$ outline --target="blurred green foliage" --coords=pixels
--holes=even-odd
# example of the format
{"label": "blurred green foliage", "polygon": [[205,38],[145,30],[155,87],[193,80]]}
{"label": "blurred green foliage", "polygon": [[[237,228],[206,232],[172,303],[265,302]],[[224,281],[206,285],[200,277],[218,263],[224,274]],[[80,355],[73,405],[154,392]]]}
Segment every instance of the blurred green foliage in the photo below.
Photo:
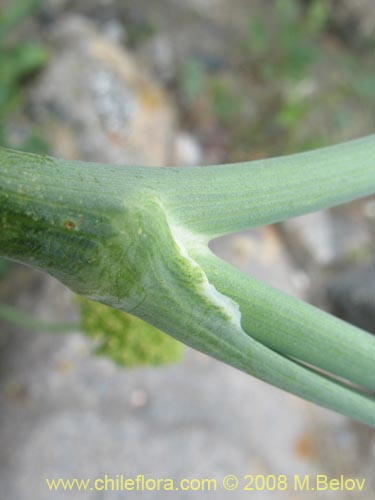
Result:
{"label": "blurred green foliage", "polygon": [[253,8],[244,29],[232,38],[232,59],[226,62],[220,70],[213,70],[196,58],[184,63],[178,84],[181,107],[187,118],[187,123],[198,129],[203,140],[207,129],[209,138],[217,134],[217,129],[221,129],[226,140],[225,149],[228,161],[242,161],[266,155],[276,155],[325,145],[337,139],[329,136],[329,129],[350,138],[353,134],[366,133],[365,125],[363,130],[351,129],[357,123],[353,117],[353,108],[370,123],[370,111],[375,106],[375,61],[373,57],[375,43],[368,43],[367,47],[346,47],[336,36],[332,28],[332,4],[323,0],[311,0],[307,3],[296,0],[272,0],[257,11]]}
{"label": "blurred green foliage", "polygon": [[180,84],[180,92],[183,100],[188,108],[194,109],[194,104],[199,106],[203,103],[208,114],[214,116],[222,126],[230,124],[240,116],[243,100],[238,90],[235,80],[221,75],[211,74],[207,72],[203,64],[196,60],[192,59],[182,65]]}
{"label": "blurred green foliage", "polygon": [[39,43],[19,40],[15,33],[22,23],[30,16],[36,13],[42,0],[11,0],[0,6],[0,145],[38,152],[45,152],[47,148],[46,142],[32,131],[21,143],[13,142],[9,129],[9,124],[13,115],[22,108],[23,100],[23,83],[47,62],[47,50]]}
{"label": "blurred green foliage", "polygon": [[220,122],[224,124],[233,122],[231,121],[241,114],[242,100],[233,82],[218,78],[212,78],[209,83],[209,91],[212,109]]}
{"label": "blurred green foliage", "polygon": [[251,55],[253,65],[259,77],[265,80],[272,78],[287,78],[298,80],[303,76],[308,67],[319,58],[319,47],[316,42],[317,37],[322,33],[327,23],[329,12],[327,2],[316,0],[310,4],[309,8],[303,12],[300,2],[292,0],[276,0],[275,5],[277,23],[270,23],[265,19],[253,18],[249,19],[247,34],[244,40],[244,47]]}
{"label": "blurred green foliage", "polygon": [[146,365],[157,366],[176,362],[180,360],[182,351],[182,344],[159,330],[132,315],[86,299],[79,298],[81,314],[81,323],[83,331],[89,336],[97,340],[99,344],[97,353],[109,357],[121,366],[132,367],[139,365]]}
{"label": "blurred green foliage", "polygon": [[198,99],[204,88],[206,81],[207,75],[204,67],[198,60],[190,59],[183,64],[182,67],[180,83],[180,87],[182,95],[187,101],[189,103],[191,103]]}
{"label": "blurred green foliage", "polygon": [[0,258],[0,279],[5,275],[9,267],[9,262],[7,260]]}
{"label": "blurred green foliage", "polygon": [[[19,142],[14,140],[10,131],[10,124],[14,115],[22,109],[23,101],[23,83],[47,62],[47,52],[41,44],[23,41],[19,41],[15,33],[22,23],[30,16],[36,13],[40,6],[42,0],[9,0],[0,4],[0,146],[17,148],[33,152],[45,152],[49,150],[45,141],[32,130]],[[0,258],[0,278],[4,277],[9,268],[9,261]]]}

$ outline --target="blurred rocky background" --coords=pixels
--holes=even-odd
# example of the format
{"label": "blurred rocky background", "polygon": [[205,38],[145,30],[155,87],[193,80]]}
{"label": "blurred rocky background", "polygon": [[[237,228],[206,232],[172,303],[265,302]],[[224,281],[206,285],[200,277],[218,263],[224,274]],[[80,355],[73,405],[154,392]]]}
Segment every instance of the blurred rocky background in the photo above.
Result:
{"label": "blurred rocky background", "polygon": [[[271,0],[266,2],[259,0],[79,0],[0,0],[0,145],[75,159],[154,166],[211,164],[240,161],[310,149],[374,132],[375,92],[375,10],[372,0]],[[73,334],[42,333],[38,327],[22,328],[16,311],[12,321],[0,320],[0,497],[9,500],[49,499],[51,495],[44,484],[44,477],[92,477],[145,474],[151,477],[217,477],[229,474],[339,474],[368,479],[364,491],[331,493],[331,497],[371,499],[374,487],[375,439],[369,429],[269,386],[187,348],[180,363],[159,367],[125,368],[94,352],[97,345],[75,327]],[[373,197],[330,210],[215,240],[210,244],[215,253],[252,275],[375,333],[375,273],[374,250],[375,201]],[[77,302],[72,294],[52,278],[19,265],[0,261],[0,301],[43,321],[80,323]],[[123,498],[124,493],[58,492],[53,498]],[[264,498],[325,498],[327,492],[274,492],[262,493]],[[165,493],[137,492],[139,498],[164,498]],[[229,498],[230,492],[217,491],[214,498]],[[248,492],[236,491],[236,498],[247,498]],[[195,498],[193,491],[177,498]]]}

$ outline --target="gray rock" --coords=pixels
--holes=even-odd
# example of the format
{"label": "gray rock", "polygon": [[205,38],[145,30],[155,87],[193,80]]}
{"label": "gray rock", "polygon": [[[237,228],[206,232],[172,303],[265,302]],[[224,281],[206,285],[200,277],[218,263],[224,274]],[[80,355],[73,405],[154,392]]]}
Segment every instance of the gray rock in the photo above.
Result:
{"label": "gray rock", "polygon": [[360,38],[373,38],[375,33],[375,9],[373,0],[335,0],[333,3],[333,7],[331,13],[335,21],[342,27],[350,33],[350,36],[356,35]]}
{"label": "gray rock", "polygon": [[337,315],[351,323],[375,334],[375,262],[371,265],[343,272],[336,277],[332,283],[328,286],[327,295],[329,302],[333,310]]}
{"label": "gray rock", "polygon": [[149,165],[163,165],[173,163],[174,125],[174,111],[166,95],[160,86],[152,80],[145,68],[140,66],[129,53],[107,37],[100,35],[90,22],[81,17],[68,17],[54,26],[53,34],[54,52],[49,65],[31,92],[31,105],[35,119],[51,145],[55,155],[60,156],[113,163]]}
{"label": "gray rock", "polygon": [[372,244],[371,235],[361,207],[361,201],[355,204],[339,207],[330,210],[317,212],[290,219],[282,223],[282,230],[286,244],[296,259],[304,260],[309,268],[313,268],[317,266],[327,266],[339,261],[346,260],[350,257],[365,251]]}
{"label": "gray rock", "polygon": [[286,237],[290,246],[295,245],[302,245],[306,253],[312,256],[318,264],[327,264],[333,261],[336,256],[334,234],[331,217],[328,212],[316,212],[288,220],[283,223],[283,227],[286,232]]}
{"label": "gray rock", "polygon": [[202,149],[197,140],[193,135],[187,132],[182,131],[177,134],[176,138],[175,147],[175,154],[176,164],[183,166],[185,165],[188,166],[201,165],[203,160],[203,154]]}

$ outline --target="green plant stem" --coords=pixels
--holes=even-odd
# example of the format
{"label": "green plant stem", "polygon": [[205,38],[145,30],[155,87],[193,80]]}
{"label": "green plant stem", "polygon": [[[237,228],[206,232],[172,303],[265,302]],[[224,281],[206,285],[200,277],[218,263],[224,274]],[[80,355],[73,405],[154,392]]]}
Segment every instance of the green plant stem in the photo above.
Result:
{"label": "green plant stem", "polygon": [[0,318],[10,324],[21,327],[28,330],[33,330],[41,332],[54,333],[67,333],[79,330],[80,326],[78,323],[54,322],[49,322],[37,319],[32,315],[19,310],[19,308],[14,307],[4,304],[0,304]]}
{"label": "green plant stem", "polygon": [[375,390],[375,337],[362,330],[316,308],[281,292],[235,269],[212,254],[202,253],[195,258],[205,270],[208,278],[220,292],[230,297],[240,306],[243,328],[251,337],[279,353],[308,363],[371,390]]}
{"label": "green plant stem", "polygon": [[364,138],[312,151],[281,157],[243,163],[204,167],[192,167],[166,173],[168,178],[162,177],[157,189],[165,195],[167,206],[180,224],[211,238],[251,227],[278,222],[293,217],[334,206],[375,192],[375,134]]}
{"label": "green plant stem", "polygon": [[213,167],[152,169],[72,162],[0,149],[0,256],[26,263],[47,271],[79,294],[136,315],[188,345],[272,384],[375,427],[375,403],[371,397],[299,363],[307,363],[367,388],[373,388],[374,337],[270,288],[234,270],[211,254],[206,244],[214,236],[251,226],[272,222],[340,203],[375,192],[375,135],[364,139],[309,153],[243,164]]}

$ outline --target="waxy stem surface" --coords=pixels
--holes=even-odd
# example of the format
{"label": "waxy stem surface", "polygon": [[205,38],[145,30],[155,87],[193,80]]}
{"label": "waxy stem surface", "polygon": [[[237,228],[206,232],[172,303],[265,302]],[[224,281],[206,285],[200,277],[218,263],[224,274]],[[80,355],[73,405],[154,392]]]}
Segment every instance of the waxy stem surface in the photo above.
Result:
{"label": "waxy stem surface", "polygon": [[375,340],[371,335],[241,273],[217,258],[208,250],[208,241],[213,237],[245,228],[277,221],[375,193],[375,135],[363,139],[313,152],[241,164],[210,167],[178,168],[127,167],[67,161],[0,149],[0,255],[45,270],[79,294],[136,315],[188,345],[274,385],[375,427],[375,402],[367,391],[375,390]]}

